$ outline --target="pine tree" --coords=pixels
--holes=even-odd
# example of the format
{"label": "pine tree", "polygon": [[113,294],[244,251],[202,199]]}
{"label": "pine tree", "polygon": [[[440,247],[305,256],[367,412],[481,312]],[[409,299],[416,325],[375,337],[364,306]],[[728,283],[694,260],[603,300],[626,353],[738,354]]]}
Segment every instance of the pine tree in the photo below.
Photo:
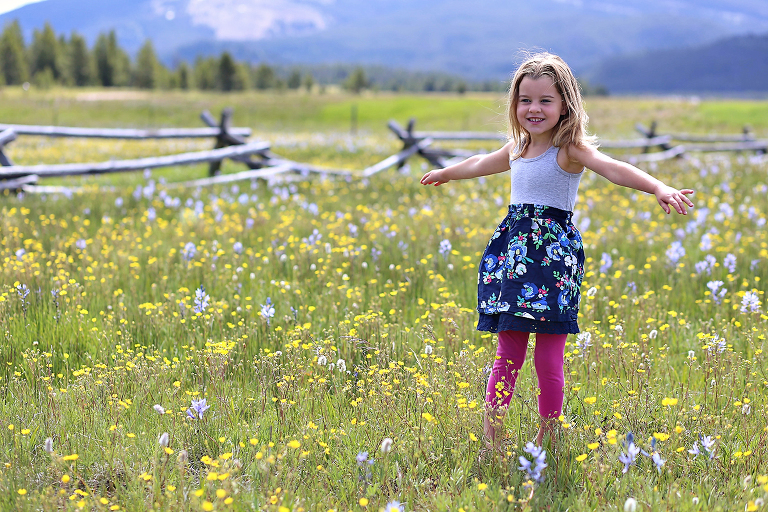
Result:
{"label": "pine tree", "polygon": [[147,40],[141,48],[137,56],[136,62],[135,85],[140,88],[149,89],[157,88],[159,80],[160,71],[159,69],[160,65],[158,61],[151,41]]}
{"label": "pine tree", "polygon": [[59,82],[64,85],[69,86],[74,85],[74,80],[72,74],[71,49],[69,44],[64,34],[59,36],[57,45],[58,49],[58,55],[57,64],[60,70]]}
{"label": "pine tree", "polygon": [[237,67],[235,61],[229,53],[225,51],[222,54],[218,62],[218,77],[219,79],[218,88],[223,91],[231,91],[235,89],[235,85],[237,72]]}
{"label": "pine tree", "polygon": [[368,82],[366,78],[364,70],[358,66],[347,79],[344,84],[346,88],[356,94],[360,93],[364,89],[368,86]]}
{"label": "pine tree", "polygon": [[299,69],[295,69],[291,71],[287,80],[287,87],[290,89],[298,89],[301,85],[301,75]]}
{"label": "pine tree", "polygon": [[6,85],[18,85],[23,83],[28,80],[28,69],[25,57],[25,49],[23,35],[17,19],[5,26],[2,36],[0,36],[0,73],[3,77]]}
{"label": "pine tree", "polygon": [[217,88],[217,60],[212,57],[207,58],[197,57],[193,70],[194,80],[196,87],[202,90],[213,90]]}
{"label": "pine tree", "polygon": [[85,39],[77,33],[73,32],[70,38],[69,47],[70,74],[71,74],[72,83],[77,86],[82,86],[91,85],[93,78],[93,67],[91,55],[87,47]]}
{"label": "pine tree", "polygon": [[250,72],[250,66],[246,63],[238,63],[236,67],[237,68],[236,73],[234,87],[235,90],[246,90],[251,87]]}
{"label": "pine tree", "polygon": [[93,50],[96,70],[96,74],[99,84],[106,87],[128,85],[130,74],[130,60],[126,52],[118,46],[115,32],[112,30],[106,35],[102,33],[98,37]]}
{"label": "pine tree", "polygon": [[188,64],[183,60],[178,66],[175,72],[176,78],[176,83],[179,88],[183,90],[187,90],[191,88],[191,76]]}
{"label": "pine tree", "polygon": [[116,37],[114,43],[114,49],[116,57],[117,66],[116,67],[116,86],[124,86],[131,85],[132,70],[130,57],[127,52],[117,45]]}
{"label": "pine tree", "polygon": [[275,86],[276,78],[275,72],[268,64],[263,63],[258,66],[254,72],[254,84],[257,89],[264,90]]}
{"label": "pine tree", "polygon": [[311,92],[315,82],[314,78],[312,74],[308,72],[309,73],[306,73],[303,79],[303,85],[307,92]]}
{"label": "pine tree", "polygon": [[50,69],[52,76],[54,80],[59,80],[61,76],[61,54],[58,41],[51,25],[47,21],[42,31],[35,29],[33,33],[33,40],[30,48],[31,58],[31,70],[33,75],[44,72],[45,69]]}
{"label": "pine tree", "polygon": [[94,54],[96,69],[96,75],[100,84],[105,87],[115,86],[116,62],[116,56],[111,50],[108,36],[102,33],[98,37],[94,47]]}

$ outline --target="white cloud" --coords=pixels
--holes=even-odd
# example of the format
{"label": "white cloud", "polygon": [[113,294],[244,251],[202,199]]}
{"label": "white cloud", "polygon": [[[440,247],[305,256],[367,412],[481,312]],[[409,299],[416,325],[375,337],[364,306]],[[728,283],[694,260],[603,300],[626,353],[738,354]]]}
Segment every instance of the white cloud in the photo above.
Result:
{"label": "white cloud", "polygon": [[315,5],[332,3],[326,0],[189,0],[186,10],[194,25],[206,25],[214,30],[218,39],[243,41],[264,39],[277,35],[297,35],[320,31],[327,28],[328,18]]}
{"label": "white cloud", "polygon": [[45,0],[0,0],[0,15],[14,10],[25,5],[39,2]]}

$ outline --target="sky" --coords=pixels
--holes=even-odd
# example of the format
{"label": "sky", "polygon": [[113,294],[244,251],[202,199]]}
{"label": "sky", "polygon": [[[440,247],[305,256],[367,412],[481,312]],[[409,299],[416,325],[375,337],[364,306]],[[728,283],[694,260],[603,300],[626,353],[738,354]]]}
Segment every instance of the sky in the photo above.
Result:
{"label": "sky", "polygon": [[37,2],[42,0],[0,0],[0,14],[2,14],[11,11],[24,5]]}

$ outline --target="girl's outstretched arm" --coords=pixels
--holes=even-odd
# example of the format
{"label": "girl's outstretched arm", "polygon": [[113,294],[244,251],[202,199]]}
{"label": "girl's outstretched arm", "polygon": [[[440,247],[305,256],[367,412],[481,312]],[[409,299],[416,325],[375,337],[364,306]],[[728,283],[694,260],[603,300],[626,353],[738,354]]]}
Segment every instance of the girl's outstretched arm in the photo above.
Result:
{"label": "girl's outstretched arm", "polygon": [[452,180],[467,179],[499,173],[509,170],[509,158],[513,143],[510,142],[494,152],[487,154],[473,156],[457,164],[441,169],[429,171],[421,178],[420,182],[425,185],[433,184],[436,186],[446,183]]}
{"label": "girl's outstretched arm", "polygon": [[691,189],[676,189],[667,185],[638,168],[628,163],[616,160],[600,152],[596,148],[588,147],[581,148],[570,144],[567,152],[568,158],[599,174],[615,184],[654,194],[660,205],[668,215],[673,207],[678,214],[687,215],[686,205],[692,208],[694,205],[687,196],[695,192]]}

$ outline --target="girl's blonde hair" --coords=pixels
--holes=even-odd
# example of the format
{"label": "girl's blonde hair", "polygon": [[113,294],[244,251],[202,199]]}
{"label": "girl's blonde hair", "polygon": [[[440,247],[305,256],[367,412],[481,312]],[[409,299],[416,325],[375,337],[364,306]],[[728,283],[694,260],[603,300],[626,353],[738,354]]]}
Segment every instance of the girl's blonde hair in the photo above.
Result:
{"label": "girl's blonde hair", "polygon": [[516,142],[515,147],[510,154],[511,159],[517,159],[523,154],[530,142],[530,135],[520,124],[517,118],[516,111],[518,104],[520,83],[524,77],[537,79],[545,76],[551,78],[557,90],[561,95],[566,108],[566,113],[561,116],[553,132],[552,144],[557,147],[562,147],[568,144],[572,144],[578,147],[597,146],[596,137],[590,136],[587,132],[588,116],[584,108],[579,84],[570,68],[559,56],[548,53],[539,53],[528,58],[520,65],[511,81],[508,98],[508,105],[509,139]]}

